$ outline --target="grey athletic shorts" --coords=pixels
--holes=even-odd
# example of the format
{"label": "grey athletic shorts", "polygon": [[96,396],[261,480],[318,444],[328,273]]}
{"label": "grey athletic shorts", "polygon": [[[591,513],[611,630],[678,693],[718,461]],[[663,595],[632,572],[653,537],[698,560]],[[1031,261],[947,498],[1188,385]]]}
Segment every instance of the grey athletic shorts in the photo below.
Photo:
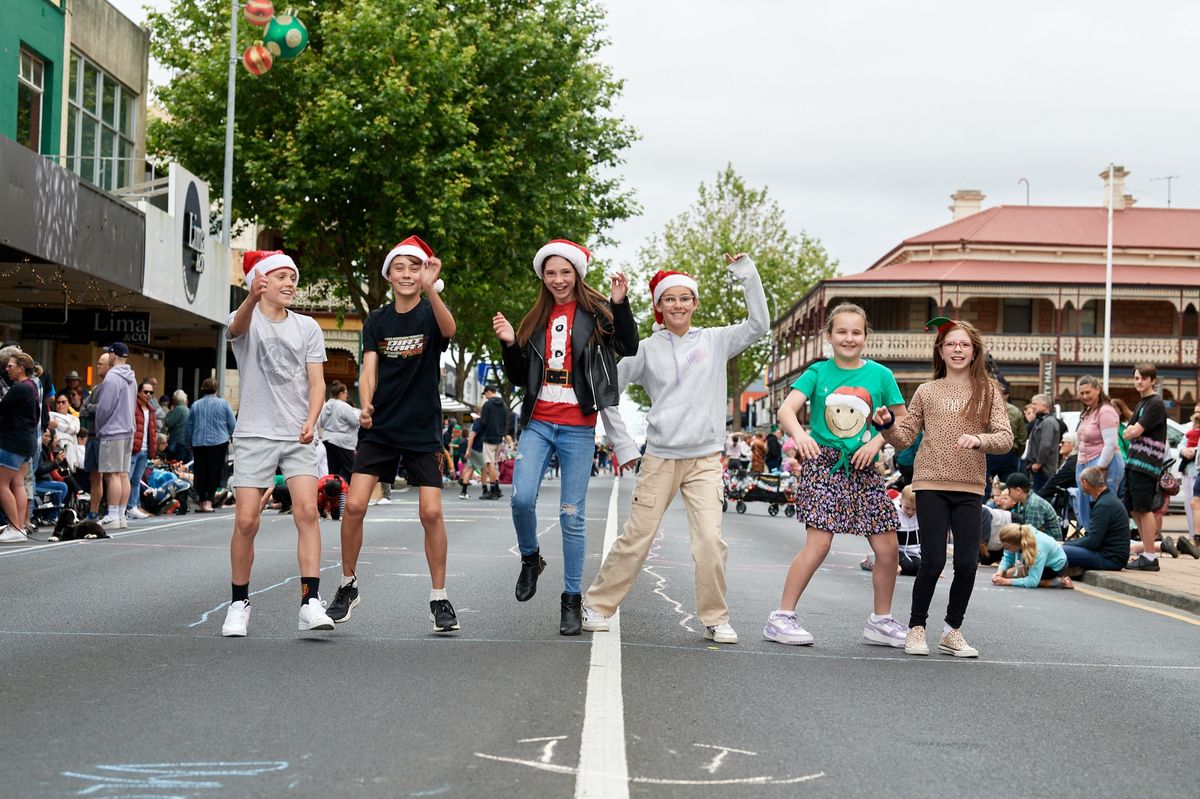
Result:
{"label": "grey athletic shorts", "polygon": [[110,438],[102,439],[99,444],[98,471],[102,473],[128,473],[131,466],[131,459],[132,437],[116,439]]}
{"label": "grey athletic shorts", "polygon": [[297,440],[283,441],[253,437],[235,437],[232,441],[232,448],[234,468],[229,484],[230,488],[249,487],[266,489],[274,486],[274,478],[278,466],[285,479],[302,476],[318,477],[318,455],[314,444],[301,444]]}

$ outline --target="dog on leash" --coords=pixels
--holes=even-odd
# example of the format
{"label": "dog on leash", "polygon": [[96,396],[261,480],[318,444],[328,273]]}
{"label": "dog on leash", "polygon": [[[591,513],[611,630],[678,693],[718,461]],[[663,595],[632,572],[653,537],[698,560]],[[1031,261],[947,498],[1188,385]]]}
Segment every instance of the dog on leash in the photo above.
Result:
{"label": "dog on leash", "polygon": [[87,520],[80,520],[77,512],[72,509],[63,509],[60,513],[53,534],[46,540],[53,542],[80,540],[106,539],[110,537],[102,525],[95,521]]}

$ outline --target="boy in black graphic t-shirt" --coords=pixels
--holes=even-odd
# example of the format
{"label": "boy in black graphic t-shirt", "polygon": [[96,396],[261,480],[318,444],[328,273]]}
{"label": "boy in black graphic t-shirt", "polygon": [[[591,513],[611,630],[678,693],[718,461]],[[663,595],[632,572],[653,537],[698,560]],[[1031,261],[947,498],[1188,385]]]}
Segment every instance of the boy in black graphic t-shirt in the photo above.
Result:
{"label": "boy in black graphic t-shirt", "polygon": [[405,466],[409,484],[419,488],[419,514],[425,531],[425,548],[432,584],[430,607],[435,632],[449,632],[460,628],[445,589],[447,541],[441,503],[443,466],[441,430],[440,359],[456,329],[454,318],[435,288],[442,264],[426,243],[412,235],[388,252],[381,271],[392,286],[395,302],[373,311],[363,326],[363,361],[360,375],[361,427],[341,529],[343,579],[328,614],[336,623],[346,622],[360,601],[355,571],[363,540],[363,520],[372,491],[381,479],[391,483],[401,462]]}

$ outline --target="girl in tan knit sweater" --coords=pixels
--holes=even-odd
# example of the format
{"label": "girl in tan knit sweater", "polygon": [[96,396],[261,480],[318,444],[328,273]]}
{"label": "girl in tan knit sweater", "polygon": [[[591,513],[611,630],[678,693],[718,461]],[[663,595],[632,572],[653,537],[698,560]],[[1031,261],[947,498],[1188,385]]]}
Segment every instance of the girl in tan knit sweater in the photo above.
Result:
{"label": "girl in tan knit sweater", "polygon": [[984,365],[984,349],[979,332],[971,324],[938,317],[926,329],[937,328],[933,351],[933,380],[918,387],[909,404],[907,416],[897,421],[886,407],[880,407],[872,419],[887,441],[898,451],[911,445],[921,430],[925,433],[915,458],[913,479],[921,537],[922,560],[914,585],[906,654],[929,655],[925,631],[930,601],[946,560],[946,543],[940,531],[951,531],[954,544],[954,573],[939,651],[959,657],[978,657],[978,651],[967,644],[960,630],[974,584],[978,562],[981,499],[986,487],[986,454],[1004,454],[1014,443],[1004,400]]}

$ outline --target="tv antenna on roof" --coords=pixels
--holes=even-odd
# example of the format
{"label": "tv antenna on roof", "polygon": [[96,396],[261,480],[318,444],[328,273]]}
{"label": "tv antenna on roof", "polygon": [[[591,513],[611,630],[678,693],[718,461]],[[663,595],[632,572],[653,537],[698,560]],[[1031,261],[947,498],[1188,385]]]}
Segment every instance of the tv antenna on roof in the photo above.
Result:
{"label": "tv antenna on roof", "polygon": [[1165,180],[1167,183],[1167,208],[1171,208],[1171,190],[1172,180],[1182,177],[1178,175],[1169,175],[1167,176],[1150,178],[1151,181],[1161,181]]}

